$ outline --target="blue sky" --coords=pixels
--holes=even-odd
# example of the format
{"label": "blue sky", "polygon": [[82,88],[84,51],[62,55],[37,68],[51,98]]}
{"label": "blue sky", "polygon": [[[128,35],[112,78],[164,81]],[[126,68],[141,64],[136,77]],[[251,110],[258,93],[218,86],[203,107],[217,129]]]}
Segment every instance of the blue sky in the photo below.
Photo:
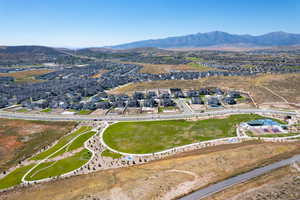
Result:
{"label": "blue sky", "polygon": [[133,41],[183,35],[218,30],[236,34],[250,34],[257,35],[279,30],[294,33],[300,33],[300,0],[150,0],[46,0],[0,0],[0,45],[40,45],[74,47],[100,46],[118,44]]}

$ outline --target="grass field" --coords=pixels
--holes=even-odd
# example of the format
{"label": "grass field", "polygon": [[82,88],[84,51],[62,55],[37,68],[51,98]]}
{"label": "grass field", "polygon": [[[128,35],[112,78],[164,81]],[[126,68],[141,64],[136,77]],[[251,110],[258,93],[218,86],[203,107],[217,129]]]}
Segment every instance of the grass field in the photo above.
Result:
{"label": "grass field", "polygon": [[51,158],[53,158],[57,156],[61,155],[66,152],[69,152],[84,146],[84,142],[86,141],[96,133],[97,132],[91,131],[89,132],[88,132],[76,138],[71,144],[59,151],[57,153],[50,157]]}
{"label": "grass field", "polygon": [[160,113],[166,111],[174,111],[178,108],[175,106],[161,107],[161,105],[158,109],[158,113],[159,111]]}
{"label": "grass field", "polygon": [[59,142],[52,147],[45,151],[44,151],[37,155],[32,158],[32,160],[40,160],[45,158],[56,151],[60,148],[66,144],[75,137],[80,134],[87,131],[91,130],[91,127],[83,126],[76,131],[60,139]]}
{"label": "grass field", "polygon": [[110,157],[114,159],[117,159],[122,157],[122,155],[111,151],[109,150],[104,150],[101,155],[101,156]]}
{"label": "grass field", "polygon": [[2,179],[0,179],[0,189],[2,189],[14,186],[20,184],[22,178],[29,169],[33,167],[34,164],[32,164],[30,165],[24,166],[16,169]]}
{"label": "grass field", "polygon": [[259,115],[243,114],[239,115],[232,115],[223,119],[210,119],[195,121],[176,120],[160,121],[130,122],[120,122],[112,125],[105,130],[103,137],[105,142],[112,148],[121,152],[142,154],[143,153],[152,153],[175,147],[197,142],[221,138],[236,136],[236,130],[235,125],[246,121],[257,119],[266,118]]}
{"label": "grass field", "polygon": [[74,170],[81,167],[83,165],[90,159],[92,154],[89,150],[85,149],[81,151],[70,157],[63,159],[59,160],[56,162],[51,162],[43,163],[38,166],[30,173],[28,175],[25,180],[37,180],[45,178],[58,176]]}
{"label": "grass field", "polygon": [[94,111],[88,110],[81,110],[79,111],[75,114],[82,115],[88,115]]}
{"label": "grass field", "polygon": [[21,108],[21,109],[16,110],[16,112],[24,113],[29,112],[29,110],[25,108]]}
{"label": "grass field", "polygon": [[47,108],[40,111],[41,112],[48,113],[52,111],[52,109],[51,108]]}

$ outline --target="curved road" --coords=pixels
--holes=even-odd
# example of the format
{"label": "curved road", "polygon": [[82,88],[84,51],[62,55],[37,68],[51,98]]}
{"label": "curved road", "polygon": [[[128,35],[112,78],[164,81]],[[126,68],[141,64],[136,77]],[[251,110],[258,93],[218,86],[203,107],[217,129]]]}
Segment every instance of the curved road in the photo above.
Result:
{"label": "curved road", "polygon": [[237,184],[242,183],[251,179],[259,176],[271,171],[294,163],[300,161],[300,155],[299,155],[294,156],[294,157],[271,164],[264,167],[258,168],[253,170],[234,177],[225,180],[209,186],[192,193],[184,197],[180,198],[180,200],[199,200],[221,191],[232,186]]}
{"label": "curved road", "polygon": [[129,116],[120,115],[112,116],[105,116],[89,115],[85,116],[75,115],[63,115],[41,114],[15,113],[0,111],[0,118],[24,119],[31,120],[42,120],[63,121],[86,120],[92,120],[115,121],[140,121],[144,120],[177,119],[181,119],[195,117],[202,117],[214,115],[235,114],[248,114],[252,113],[261,114],[274,114],[295,115],[298,113],[294,112],[282,111],[267,109],[269,110],[257,109],[224,109],[222,110],[210,111],[202,113],[188,113],[166,114],[153,114],[149,115]]}

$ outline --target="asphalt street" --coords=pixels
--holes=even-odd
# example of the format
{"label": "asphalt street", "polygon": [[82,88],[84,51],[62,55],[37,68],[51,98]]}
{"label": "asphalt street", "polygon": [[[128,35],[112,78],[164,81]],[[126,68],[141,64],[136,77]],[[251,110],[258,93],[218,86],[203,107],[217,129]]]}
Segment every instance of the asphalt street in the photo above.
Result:
{"label": "asphalt street", "polygon": [[282,111],[267,109],[269,110],[257,109],[221,109],[223,110],[218,110],[205,112],[201,113],[188,113],[166,114],[155,114],[145,115],[131,116],[119,115],[105,116],[89,115],[85,116],[75,115],[61,115],[63,114],[58,115],[46,114],[45,113],[41,114],[17,113],[10,112],[0,111],[0,118],[22,119],[33,120],[38,120],[61,121],[74,121],[78,120],[82,121],[86,120],[113,121],[135,121],[152,120],[175,119],[182,119],[194,117],[202,117],[215,115],[234,114],[248,114],[252,113],[259,114],[278,114],[291,115],[295,115],[298,113],[294,112]]}
{"label": "asphalt street", "polygon": [[221,191],[234,185],[245,182],[246,181],[264,174],[272,171],[273,170],[280,168],[284,166],[292,164],[296,162],[300,161],[300,155],[299,155],[294,156],[294,157],[271,164],[251,171],[242,174],[225,180],[209,186],[207,187],[194,192],[184,197],[180,198],[180,200],[197,200],[202,199],[209,196],[213,194]]}

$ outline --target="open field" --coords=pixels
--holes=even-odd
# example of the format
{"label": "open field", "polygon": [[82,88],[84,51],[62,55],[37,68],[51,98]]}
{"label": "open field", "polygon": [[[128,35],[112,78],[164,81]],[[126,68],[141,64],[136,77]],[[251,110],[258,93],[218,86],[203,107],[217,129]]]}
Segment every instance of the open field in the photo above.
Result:
{"label": "open field", "polygon": [[77,124],[74,122],[57,122],[35,121],[20,120],[0,119],[0,171],[6,170],[8,168],[29,157],[34,153],[46,146],[49,145],[61,137],[69,132]]}
{"label": "open field", "polygon": [[206,199],[207,200],[222,200],[226,199],[231,200],[256,200],[265,199],[288,200],[293,200],[300,199],[300,171],[293,166],[288,166],[283,168],[273,171],[272,172],[256,178],[245,183],[237,185],[216,194]]}
{"label": "open field", "polygon": [[177,155],[170,158],[132,167],[101,171],[90,174],[72,177],[51,182],[34,185],[29,188],[23,188],[1,194],[0,199],[3,200],[29,200],[38,198],[45,200],[72,200],[113,199],[172,199],[179,195],[199,188],[234,175],[277,160],[285,158],[294,154],[299,153],[299,147],[300,143],[291,143],[287,145],[283,143],[262,143],[253,141],[245,143],[217,146]]}
{"label": "open field", "polygon": [[31,180],[37,180],[45,178],[53,177],[61,175],[74,170],[80,167],[86,163],[91,157],[91,152],[88,151],[90,150],[85,149],[77,153],[72,156],[53,162],[49,162],[43,163],[39,165],[31,172],[26,176],[26,180],[30,181]]}
{"label": "open field", "polygon": [[45,158],[53,153],[62,147],[78,135],[84,132],[91,130],[91,127],[83,126],[82,127],[72,133],[67,135],[59,140],[55,145],[45,151],[42,152],[32,158],[32,160],[41,160]]}
{"label": "open field", "polygon": [[52,70],[29,70],[27,71],[23,71],[8,73],[0,73],[0,76],[7,76],[14,77],[16,80],[16,82],[24,83],[27,82],[38,82],[42,80],[35,79],[35,76],[44,74],[49,73],[54,71]]}
{"label": "open field", "polygon": [[298,87],[300,84],[300,74],[285,74],[283,75],[262,75],[254,77],[210,77],[197,80],[174,80],[160,81],[144,82],[140,83],[132,84],[109,91],[109,92],[113,94],[124,93],[130,93],[134,91],[138,91],[161,88],[168,88],[177,87],[185,89],[198,89],[202,87],[213,87],[228,88],[247,91],[251,94],[257,103],[280,102],[285,102],[280,98],[261,86],[268,87],[288,99],[290,103],[299,103],[300,95],[300,91]]}
{"label": "open field", "polygon": [[133,122],[121,122],[113,124],[106,129],[103,135],[104,142],[109,146],[114,149],[122,152],[142,154],[145,153],[151,153],[160,151],[175,147],[202,141],[228,137],[236,137],[236,125],[242,122],[244,122],[255,119],[266,118],[259,115],[241,114],[243,115],[232,115],[223,119],[219,119],[215,118],[196,121],[177,120],[155,121]]}

